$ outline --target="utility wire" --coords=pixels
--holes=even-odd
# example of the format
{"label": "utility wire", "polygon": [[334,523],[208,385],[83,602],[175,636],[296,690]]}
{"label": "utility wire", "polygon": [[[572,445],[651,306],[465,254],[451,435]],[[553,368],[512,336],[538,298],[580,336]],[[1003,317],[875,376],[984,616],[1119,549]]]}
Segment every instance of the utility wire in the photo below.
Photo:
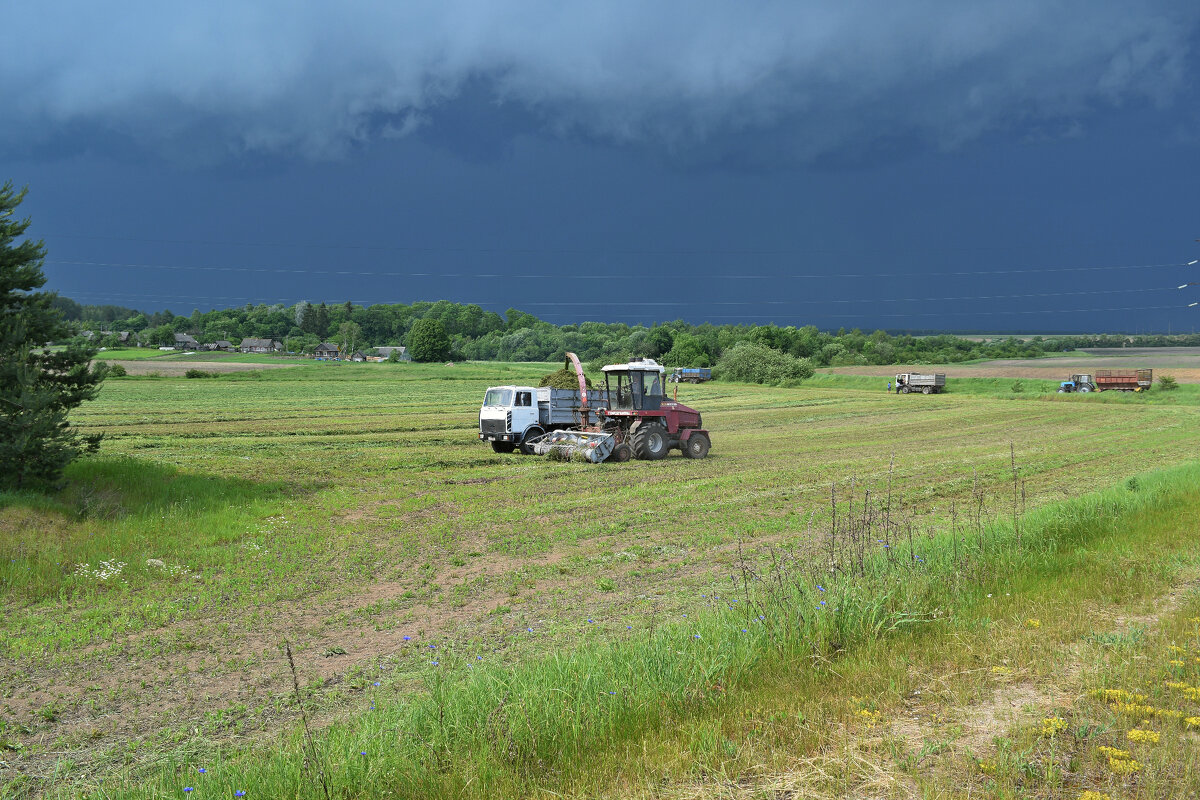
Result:
{"label": "utility wire", "polygon": [[[567,271],[544,274],[414,272],[283,268],[252,266],[180,265],[60,260],[45,260],[46,265],[190,271],[246,272],[250,273],[425,278],[538,280],[575,280],[596,281],[598,277],[617,279],[634,279],[645,280],[648,276],[644,273],[621,275],[605,273],[602,277],[596,274]],[[1001,275],[1177,268],[1189,265],[1178,262],[1158,264],[1007,269],[1001,270],[968,270],[933,272],[853,273],[786,273],[774,275],[744,274],[697,274],[703,279],[718,278],[768,280],[793,279],[846,279],[905,278]]]}

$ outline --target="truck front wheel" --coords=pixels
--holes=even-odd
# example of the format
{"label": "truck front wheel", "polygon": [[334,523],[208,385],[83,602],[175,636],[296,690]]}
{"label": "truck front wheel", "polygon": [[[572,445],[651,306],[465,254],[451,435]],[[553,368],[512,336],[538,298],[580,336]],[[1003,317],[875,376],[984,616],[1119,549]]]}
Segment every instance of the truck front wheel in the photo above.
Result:
{"label": "truck front wheel", "polygon": [[508,454],[513,453],[516,448],[516,444],[513,442],[497,441],[491,441],[491,447],[495,453]]}
{"label": "truck front wheel", "polygon": [[520,445],[520,450],[523,455],[534,455],[533,440],[543,436],[545,432],[539,427],[535,426],[526,430]]}

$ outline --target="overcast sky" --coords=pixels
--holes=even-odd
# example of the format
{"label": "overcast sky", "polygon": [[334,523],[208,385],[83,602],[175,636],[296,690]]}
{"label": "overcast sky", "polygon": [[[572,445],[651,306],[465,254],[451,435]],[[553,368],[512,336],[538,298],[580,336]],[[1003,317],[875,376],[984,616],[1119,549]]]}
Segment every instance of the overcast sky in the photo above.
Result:
{"label": "overcast sky", "polygon": [[1200,171],[1200,2],[1011,0],[962,2],[451,2],[163,2],[46,0],[7,8],[0,58],[0,176],[31,187],[23,210],[47,245],[49,287],[80,301],[184,312],[248,303],[470,301],[500,312],[514,305],[553,322],[685,320],[953,330],[1193,330],[1200,312],[1200,287],[1174,288],[1200,276]]}

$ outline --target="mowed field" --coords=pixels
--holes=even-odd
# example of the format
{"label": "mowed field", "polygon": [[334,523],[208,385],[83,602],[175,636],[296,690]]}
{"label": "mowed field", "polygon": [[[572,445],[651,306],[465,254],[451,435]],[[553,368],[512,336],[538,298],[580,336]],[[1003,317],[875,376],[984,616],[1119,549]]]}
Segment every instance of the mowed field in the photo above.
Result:
{"label": "mowed field", "polygon": [[917,529],[983,501],[988,514],[1008,514],[1014,495],[1013,464],[1028,508],[1110,485],[1138,471],[1192,461],[1200,450],[1200,410],[1190,386],[1152,402],[1098,402],[1101,398],[956,393],[926,398],[835,386],[782,389],[726,384],[682,386],[678,398],[702,411],[714,443],[710,458],[595,466],[494,453],[476,438],[478,404],[487,385],[533,382],[559,365],[529,364],[321,364],[196,380],[167,377],[114,378],[74,419],[83,431],[105,433],[103,454],[72,467],[70,484],[59,498],[9,497],[0,511],[0,563],[6,636],[0,639],[1,731],[23,773],[69,785],[173,753],[200,754],[274,735],[296,721],[288,699],[294,682],[282,645],[292,646],[299,683],[312,691],[317,724],[403,699],[430,670],[431,656],[447,650],[512,663],[582,641],[636,637],[705,603],[702,596],[730,587],[739,552],[768,557],[772,548],[816,548],[835,494],[843,504],[887,493]]}
{"label": "mowed field", "polygon": [[1067,380],[1072,373],[1083,373],[1101,369],[1126,369],[1153,368],[1156,380],[1160,375],[1170,375],[1181,383],[1200,383],[1200,348],[1186,347],[1093,349],[1056,354],[1051,358],[1025,359],[1003,359],[974,364],[874,366],[868,367],[839,367],[828,370],[834,374],[888,376],[903,372],[945,372],[948,377],[1036,379],[1061,381]]}

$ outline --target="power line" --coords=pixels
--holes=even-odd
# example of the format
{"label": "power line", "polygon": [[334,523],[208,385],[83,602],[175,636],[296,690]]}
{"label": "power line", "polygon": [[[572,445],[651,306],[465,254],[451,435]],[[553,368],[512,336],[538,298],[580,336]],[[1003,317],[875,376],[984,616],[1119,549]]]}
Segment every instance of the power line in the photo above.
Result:
{"label": "power line", "polygon": [[[182,265],[60,260],[45,260],[46,265],[189,271],[241,272],[271,274],[324,275],[377,277],[533,280],[575,280],[596,281],[597,274],[567,271],[544,274],[414,272],[285,268],[253,266]],[[855,273],[786,273],[774,275],[744,274],[699,274],[704,279],[724,278],[729,279],[779,280],[784,279],[859,279],[940,277],[1031,274],[1176,268],[1189,265],[1181,262],[1157,264],[1028,268],[996,270],[968,270],[933,272]],[[606,274],[605,278],[646,280],[646,273],[624,275]]]}
{"label": "power line", "polygon": [[[70,239],[146,243],[313,250],[363,251],[419,253],[555,255],[617,256],[626,255],[669,256],[720,255],[746,256],[761,255],[797,255],[845,253],[848,248],[732,248],[662,247],[658,248],[568,247],[478,247],[363,244],[359,243],[281,242],[263,242],[211,239],[182,239],[86,234],[61,232],[40,235],[45,239]],[[1012,246],[973,246],[958,247],[926,247],[921,252],[996,252],[1016,249]],[[854,249],[862,253],[892,253],[893,249],[881,246]],[[1043,245],[1050,249],[1076,249],[1078,243],[1070,242],[1057,245]]]}

